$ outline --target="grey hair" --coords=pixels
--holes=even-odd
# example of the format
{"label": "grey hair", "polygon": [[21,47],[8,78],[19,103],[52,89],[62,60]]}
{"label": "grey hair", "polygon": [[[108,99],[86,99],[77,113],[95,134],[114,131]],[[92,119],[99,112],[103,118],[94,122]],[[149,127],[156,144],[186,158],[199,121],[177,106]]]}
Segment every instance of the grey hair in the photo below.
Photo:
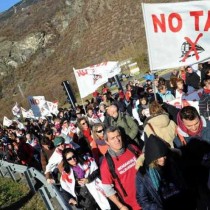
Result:
{"label": "grey hair", "polygon": [[120,127],[114,126],[110,126],[108,127],[107,127],[104,133],[104,140],[107,141],[108,139],[108,133],[118,131],[121,136],[121,132],[119,128]]}

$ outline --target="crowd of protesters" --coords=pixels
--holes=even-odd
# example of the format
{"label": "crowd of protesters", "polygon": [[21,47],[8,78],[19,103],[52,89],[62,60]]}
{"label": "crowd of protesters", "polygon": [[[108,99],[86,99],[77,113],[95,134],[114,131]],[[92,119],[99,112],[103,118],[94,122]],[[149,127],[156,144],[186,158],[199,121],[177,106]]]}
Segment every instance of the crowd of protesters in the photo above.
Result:
{"label": "crowd of protesters", "polygon": [[[146,81],[143,86],[138,80],[128,82],[125,90],[120,89],[114,95],[105,84],[100,92],[95,91],[91,100],[87,100],[85,106],[78,106],[74,109],[60,108],[57,116],[45,117],[24,120],[25,129],[19,129],[18,124],[14,122],[10,127],[1,127],[0,131],[1,147],[1,155],[4,160],[36,168],[44,174],[48,183],[58,185],[67,205],[71,209],[105,210],[109,209],[134,210],[178,210],[205,210],[210,209],[210,120],[209,116],[210,88],[209,63],[199,65],[199,69],[196,73],[191,66],[183,67],[172,72],[169,80],[153,75],[149,71],[145,77]],[[199,101],[199,110],[191,106],[187,106],[180,109],[167,103],[167,102],[202,88],[202,94]]]}

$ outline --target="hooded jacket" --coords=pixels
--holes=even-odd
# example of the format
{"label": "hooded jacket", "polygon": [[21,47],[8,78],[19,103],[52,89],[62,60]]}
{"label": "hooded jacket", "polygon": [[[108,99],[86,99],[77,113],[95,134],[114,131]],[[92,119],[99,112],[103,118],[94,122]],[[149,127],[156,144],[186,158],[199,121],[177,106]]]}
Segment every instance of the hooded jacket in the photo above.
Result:
{"label": "hooded jacket", "polygon": [[[138,172],[136,178],[137,199],[138,203],[142,206],[143,210],[166,210],[189,209],[194,209],[189,207],[189,201],[185,199],[187,194],[185,190],[186,188],[185,182],[181,173],[180,172],[179,161],[178,156],[171,151],[163,140],[154,135],[150,135],[145,144],[145,160],[144,165]],[[158,159],[162,157],[166,157],[164,166],[156,166],[154,167],[150,165],[153,161]]]}
{"label": "hooded jacket", "polygon": [[[173,141],[176,136],[176,125],[174,121],[170,120],[168,114],[162,114],[155,116],[149,119],[146,123],[144,129],[144,131],[146,135],[146,140],[152,134],[156,135],[163,139],[167,142],[168,142],[173,149],[174,145],[173,147]],[[155,132],[156,133],[154,133],[149,125],[150,124],[153,128]]]}

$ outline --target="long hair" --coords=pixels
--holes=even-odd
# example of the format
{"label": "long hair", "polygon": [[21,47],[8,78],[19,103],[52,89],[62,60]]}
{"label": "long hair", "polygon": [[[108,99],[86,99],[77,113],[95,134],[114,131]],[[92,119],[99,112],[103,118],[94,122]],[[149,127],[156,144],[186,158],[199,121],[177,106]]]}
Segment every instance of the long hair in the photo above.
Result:
{"label": "long hair", "polygon": [[71,166],[67,160],[66,157],[67,154],[71,152],[76,157],[77,163],[81,163],[79,164],[83,165],[85,161],[84,158],[79,155],[78,154],[74,149],[70,148],[65,148],[67,149],[64,149],[62,153],[63,161],[63,167],[65,172],[68,173],[70,172]]}
{"label": "long hair", "polygon": [[87,124],[89,128],[89,122],[87,118],[85,117],[80,117],[82,118],[77,119],[77,125],[81,132],[82,130],[82,125],[80,123],[83,119]]}
{"label": "long hair", "polygon": [[93,139],[96,140],[98,139],[97,132],[98,127],[102,127],[104,130],[104,124],[102,123],[97,123],[93,125],[92,130]]}

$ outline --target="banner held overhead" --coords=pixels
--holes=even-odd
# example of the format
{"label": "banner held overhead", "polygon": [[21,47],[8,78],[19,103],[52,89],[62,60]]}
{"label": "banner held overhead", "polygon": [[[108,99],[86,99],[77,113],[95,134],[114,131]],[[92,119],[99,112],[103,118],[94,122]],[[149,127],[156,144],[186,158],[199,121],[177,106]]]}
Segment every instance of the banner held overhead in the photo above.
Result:
{"label": "banner held overhead", "polygon": [[83,69],[74,69],[74,72],[79,90],[81,98],[83,98],[94,92],[96,89],[107,82],[108,82],[108,78],[115,76],[115,75],[120,73],[121,70],[118,64],[118,62],[110,61],[109,62],[105,62],[95,65],[87,67]]}
{"label": "banner held overhead", "polygon": [[169,3],[151,4],[142,4],[142,5],[147,41],[150,66],[150,70],[157,70],[185,66],[201,62],[209,58],[210,58],[210,5],[209,1],[192,1],[190,2]]}

